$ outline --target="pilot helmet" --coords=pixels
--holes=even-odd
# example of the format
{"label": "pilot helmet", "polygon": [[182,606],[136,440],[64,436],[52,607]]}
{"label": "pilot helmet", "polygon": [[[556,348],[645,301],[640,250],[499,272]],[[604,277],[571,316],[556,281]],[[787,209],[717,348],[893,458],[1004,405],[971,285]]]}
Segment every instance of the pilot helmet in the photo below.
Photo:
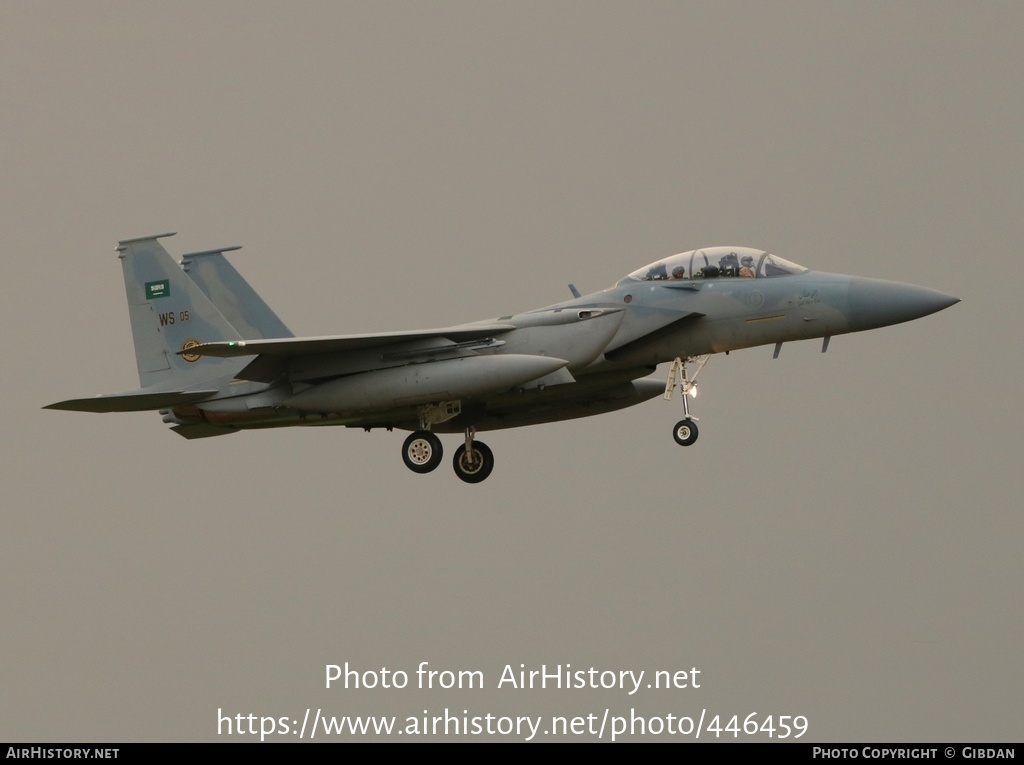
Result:
{"label": "pilot helmet", "polygon": [[681,279],[685,277],[685,267],[681,265],[678,265],[672,269],[672,277],[675,279]]}

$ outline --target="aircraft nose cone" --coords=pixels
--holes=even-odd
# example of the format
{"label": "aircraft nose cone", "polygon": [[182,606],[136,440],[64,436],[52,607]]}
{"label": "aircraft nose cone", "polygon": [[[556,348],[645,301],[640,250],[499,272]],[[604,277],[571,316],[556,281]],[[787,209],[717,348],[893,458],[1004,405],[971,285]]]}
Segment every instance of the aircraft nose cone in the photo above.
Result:
{"label": "aircraft nose cone", "polygon": [[856,331],[880,327],[913,320],[944,309],[959,302],[959,298],[928,288],[895,282],[856,277],[851,277],[848,295],[852,328]]}

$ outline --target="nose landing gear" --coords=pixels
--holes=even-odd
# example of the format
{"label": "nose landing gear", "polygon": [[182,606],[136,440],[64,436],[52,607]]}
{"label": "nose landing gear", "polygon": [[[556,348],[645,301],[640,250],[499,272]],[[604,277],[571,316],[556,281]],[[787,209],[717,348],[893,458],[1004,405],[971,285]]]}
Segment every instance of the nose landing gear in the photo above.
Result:
{"label": "nose landing gear", "polygon": [[[696,377],[710,358],[710,354],[698,357],[675,358],[671,366],[666,384],[664,399],[671,399],[675,389],[679,388],[682,399],[684,414],[684,418],[675,425],[673,431],[673,437],[677,444],[684,446],[691,445],[697,440],[699,431],[696,424],[697,418],[692,416],[689,411],[688,398],[695,398],[697,394]],[[692,378],[688,377],[687,368],[688,363],[696,363],[697,367]]]}
{"label": "nose landing gear", "polygon": [[692,444],[697,440],[698,434],[698,429],[696,424],[693,419],[683,419],[676,424],[673,432],[673,436],[676,443],[682,446],[688,446]]}

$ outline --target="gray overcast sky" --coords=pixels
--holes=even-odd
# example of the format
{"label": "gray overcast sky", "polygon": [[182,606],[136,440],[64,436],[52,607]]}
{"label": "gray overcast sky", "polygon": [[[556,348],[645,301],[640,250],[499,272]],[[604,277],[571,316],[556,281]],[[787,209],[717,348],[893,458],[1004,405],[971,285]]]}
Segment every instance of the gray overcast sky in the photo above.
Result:
{"label": "gray overcast sky", "polygon": [[[0,8],[0,317],[6,330],[0,529],[0,740],[217,740],[217,712],[301,720],[307,707],[331,715],[584,715],[806,715],[809,741],[1020,741],[1022,708],[1021,417],[1021,249],[1024,8],[1020,3],[529,3],[5,2]],[[498,465],[486,484],[465,486],[447,468],[418,477],[400,463],[400,433],[292,429],[186,443],[151,414],[95,415],[40,410],[52,401],[132,388],[137,382],[116,240],[172,230],[171,253],[242,243],[232,260],[298,335],[435,327],[545,305],[568,297],[567,282],[593,292],[647,262],[694,247],[722,244],[758,246],[812,268],[917,283],[962,297],[962,304],[914,323],[834,339],[825,356],[816,341],[714,357],[702,376],[701,441],[684,452],[670,440],[680,405],[659,400],[600,418],[488,434]],[[667,690],[519,690],[496,687],[505,664],[609,670],[700,670],[701,688]],[[486,688],[458,691],[324,689],[325,664],[412,672],[422,660],[437,669],[481,670]]]}

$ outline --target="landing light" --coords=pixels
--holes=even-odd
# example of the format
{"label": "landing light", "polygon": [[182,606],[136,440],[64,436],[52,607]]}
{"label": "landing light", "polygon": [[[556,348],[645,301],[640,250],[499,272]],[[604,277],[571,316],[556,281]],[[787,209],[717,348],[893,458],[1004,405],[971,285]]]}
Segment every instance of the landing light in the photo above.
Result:
{"label": "landing light", "polygon": [[698,390],[696,384],[692,383],[689,383],[685,392],[688,395],[692,398],[696,398]]}

